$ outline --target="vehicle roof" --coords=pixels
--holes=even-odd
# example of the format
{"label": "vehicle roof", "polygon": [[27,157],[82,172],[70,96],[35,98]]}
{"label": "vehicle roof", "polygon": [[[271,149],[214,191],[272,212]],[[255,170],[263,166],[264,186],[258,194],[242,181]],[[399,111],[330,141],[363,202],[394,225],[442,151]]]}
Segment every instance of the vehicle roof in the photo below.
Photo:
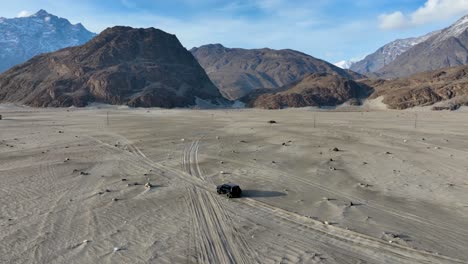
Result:
{"label": "vehicle roof", "polygon": [[230,183],[226,183],[221,185],[232,187],[239,187],[239,185],[237,184]]}

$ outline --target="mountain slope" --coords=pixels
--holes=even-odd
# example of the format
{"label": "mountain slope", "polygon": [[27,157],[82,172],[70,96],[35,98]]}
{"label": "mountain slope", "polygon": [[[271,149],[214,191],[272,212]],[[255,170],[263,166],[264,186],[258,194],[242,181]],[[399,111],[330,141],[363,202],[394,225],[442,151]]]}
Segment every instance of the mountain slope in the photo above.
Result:
{"label": "mountain slope", "polygon": [[80,24],[72,25],[68,20],[49,14],[45,10],[41,10],[32,16],[12,19],[0,18],[0,73],[39,54],[55,51],[67,47],[80,45],[88,41],[96,35],[88,31]]}
{"label": "mountain slope", "polygon": [[435,70],[448,67],[453,67],[468,64],[468,16],[465,16],[449,27],[432,36],[425,41],[418,44],[396,58],[395,60],[378,71],[380,75],[387,78],[402,77],[421,72]]}
{"label": "mountain slope", "polygon": [[403,39],[399,39],[389,43],[379,49],[373,53],[367,56],[363,60],[356,62],[352,63],[349,67],[351,70],[359,73],[364,74],[378,71],[396,59],[400,55],[410,49],[414,46],[420,43],[425,41],[432,36],[438,33],[440,31],[436,31],[420,37]]}
{"label": "mountain slope", "polygon": [[315,58],[300,52],[291,50],[249,49],[227,48],[219,44],[213,44],[191,49],[191,53],[195,56],[207,73],[212,81],[218,87],[225,97],[235,100],[242,97],[254,90],[264,88],[278,88],[298,80],[311,73],[325,72],[326,73],[334,73],[349,78],[353,78],[352,74],[329,63]]}
{"label": "mountain slope", "polygon": [[273,90],[264,89],[255,91],[247,96],[241,99],[247,106],[252,107],[271,109],[279,109],[287,107],[325,106],[335,106],[350,100],[357,104],[360,98],[368,97],[372,89],[367,86],[341,76],[335,74],[315,73],[307,76],[299,81],[289,85]]}
{"label": "mountain slope", "polygon": [[68,48],[52,53],[37,56],[25,63],[15,67],[0,75],[0,102],[15,102],[33,106],[84,106],[91,102],[97,102],[113,104],[126,104],[132,106],[182,107],[197,104],[197,97],[215,103],[224,99],[193,56],[183,47],[175,36],[153,28],[145,29],[135,29],[127,27],[114,27],[106,30],[89,42],[81,46]]}

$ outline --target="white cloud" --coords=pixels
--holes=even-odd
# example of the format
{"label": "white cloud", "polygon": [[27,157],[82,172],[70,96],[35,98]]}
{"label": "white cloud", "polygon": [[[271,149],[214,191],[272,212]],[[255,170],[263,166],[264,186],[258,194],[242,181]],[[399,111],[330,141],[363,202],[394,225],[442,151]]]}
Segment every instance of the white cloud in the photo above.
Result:
{"label": "white cloud", "polygon": [[389,14],[383,14],[379,16],[379,27],[383,29],[394,29],[406,27],[412,27],[443,20],[457,16],[468,14],[468,0],[427,0],[425,4],[410,14],[403,14],[400,10]]}
{"label": "white cloud", "polygon": [[32,13],[32,12],[25,10],[22,11],[17,14],[17,17],[27,17],[33,14]]}
{"label": "white cloud", "polygon": [[468,11],[468,0],[428,0],[423,7],[421,7],[412,14],[411,17],[412,22],[416,24],[423,24],[427,22],[431,22],[435,20],[440,20],[449,18],[453,16],[461,15],[465,15]]}
{"label": "white cloud", "polygon": [[388,14],[383,14],[379,16],[379,24],[380,28],[385,29],[393,29],[405,27],[407,24],[407,20],[403,13],[399,11],[398,11]]}

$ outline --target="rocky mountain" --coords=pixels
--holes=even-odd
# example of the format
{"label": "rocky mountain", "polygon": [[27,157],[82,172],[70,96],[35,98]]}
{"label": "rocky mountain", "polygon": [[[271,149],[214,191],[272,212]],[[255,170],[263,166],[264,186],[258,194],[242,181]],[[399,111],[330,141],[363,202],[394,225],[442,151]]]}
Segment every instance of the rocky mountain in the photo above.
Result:
{"label": "rocky mountain", "polygon": [[460,66],[458,67],[448,68],[429,72],[419,73],[409,77],[390,80],[374,79],[370,80],[362,80],[363,84],[373,87],[375,91],[370,98],[376,98],[383,95],[383,101],[389,108],[396,109],[404,109],[417,106],[426,106],[445,101],[444,106],[435,106],[441,109],[445,108],[454,110],[461,105],[468,105],[468,66]]}
{"label": "rocky mountain", "polygon": [[10,19],[4,18],[0,18],[0,73],[39,54],[55,51],[67,47],[84,44],[96,35],[88,31],[80,24],[73,25],[67,20],[48,13],[44,10],[41,10],[33,15],[28,17],[14,18]]}
{"label": "rocky mountain", "polygon": [[153,28],[145,29],[135,29],[127,27],[113,27],[105,30],[99,35],[84,45],[63,49],[53,53],[39,55],[25,63],[15,67],[0,75],[0,102],[12,102],[39,107],[51,106],[55,107],[84,106],[91,102],[96,102],[112,104],[125,104],[138,107],[182,107],[196,105],[201,99],[213,103],[217,103],[225,101],[202,68],[189,51],[184,48],[175,36]]}
{"label": "rocky mountain", "polygon": [[409,38],[405,39],[399,39],[389,43],[379,49],[373,53],[367,56],[363,60],[349,64],[349,69],[358,73],[365,74],[378,71],[396,59],[398,56],[407,51],[414,46],[420,43],[425,41],[432,36],[440,32],[439,31],[435,31],[420,37]]}
{"label": "rocky mountain", "polygon": [[386,78],[391,78],[408,76],[420,72],[435,70],[448,67],[453,67],[468,64],[468,14],[449,27],[431,36],[426,40],[414,46],[399,56],[393,61],[378,71],[377,73]]}
{"label": "rocky mountain", "polygon": [[371,88],[364,84],[360,84],[354,81],[336,74],[318,73],[308,75],[304,78],[292,84],[273,90],[264,89],[258,90],[241,99],[247,106],[268,109],[279,109],[289,107],[324,106],[335,106],[350,101],[351,104],[359,104],[359,100],[366,97],[372,92]]}
{"label": "rocky mountain", "polygon": [[405,109],[420,106],[431,106],[435,110],[454,110],[463,105],[468,106],[468,65],[415,74],[408,77],[390,80],[378,79],[362,79],[355,81],[333,74],[310,74],[303,79],[292,84],[276,89],[259,89],[240,99],[249,107],[272,109],[280,109],[289,107],[324,106],[335,106],[347,102],[351,104],[359,104],[361,100],[366,98],[373,99],[383,96],[383,102],[391,109]]}
{"label": "rocky mountain", "polygon": [[191,49],[191,51],[205,70],[214,84],[216,84],[225,97],[234,100],[242,97],[254,90],[263,88],[272,89],[278,88],[301,79],[307,75],[313,73],[334,73],[349,78],[353,78],[352,74],[329,63],[300,52],[292,50],[252,49],[227,48],[219,44],[213,44]]}

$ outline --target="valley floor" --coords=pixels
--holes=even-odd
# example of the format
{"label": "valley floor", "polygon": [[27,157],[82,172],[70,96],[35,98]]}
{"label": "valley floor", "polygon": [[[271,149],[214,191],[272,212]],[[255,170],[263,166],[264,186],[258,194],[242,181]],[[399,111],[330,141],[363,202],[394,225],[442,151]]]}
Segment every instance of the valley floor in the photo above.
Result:
{"label": "valley floor", "polygon": [[[387,111],[365,112],[314,112],[303,109],[274,111],[252,110],[225,110],[95,109],[58,109],[4,108],[0,128],[0,263],[468,263],[468,114],[460,112],[417,112],[409,112]],[[243,198],[229,199],[216,193],[215,185],[227,182],[239,183],[244,192]],[[149,190],[143,186],[148,181],[155,186]]]}

